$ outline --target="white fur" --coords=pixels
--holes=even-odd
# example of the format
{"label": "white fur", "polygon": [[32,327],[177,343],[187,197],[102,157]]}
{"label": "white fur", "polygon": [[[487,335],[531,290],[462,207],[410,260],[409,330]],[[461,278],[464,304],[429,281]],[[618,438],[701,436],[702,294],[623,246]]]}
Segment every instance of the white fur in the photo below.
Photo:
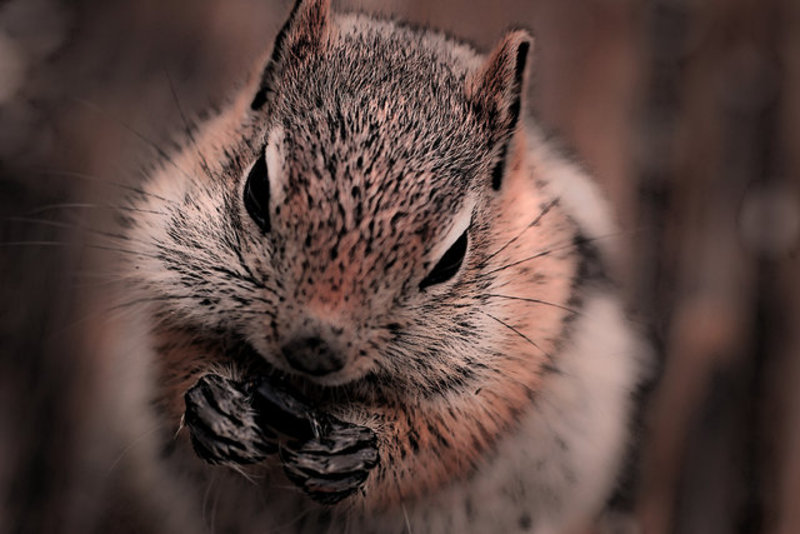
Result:
{"label": "white fur", "polygon": [[451,226],[447,233],[443,235],[438,244],[431,251],[429,255],[429,259],[434,265],[458,239],[470,225],[476,203],[476,198],[470,195],[452,221]]}
{"label": "white fur", "polygon": [[536,168],[547,169],[547,187],[553,195],[559,197],[564,209],[576,222],[586,238],[594,239],[596,244],[605,254],[616,255],[619,251],[617,229],[610,208],[599,187],[577,164],[562,157],[544,138],[544,134],[530,123],[526,131],[531,148],[530,152]]}
{"label": "white fur", "polygon": [[[605,292],[595,291],[586,296],[585,311],[573,325],[574,333],[558,360],[562,373],[549,375],[532,408],[520,423],[519,431],[501,442],[494,456],[467,484],[456,482],[451,488],[416,503],[406,503],[404,511],[370,518],[348,532],[404,532],[407,517],[413,532],[435,534],[453,532],[533,532],[537,534],[554,534],[588,526],[599,512],[614,485],[628,439],[628,416],[632,408],[632,393],[642,376],[649,349],[633,331],[625,318],[618,298]],[[476,512],[474,518],[468,518],[463,505],[468,498]],[[531,529],[521,527],[522,514],[531,519]],[[523,489],[522,506],[511,496],[520,494]]]}
{"label": "white fur", "polygon": [[285,194],[286,176],[282,153],[283,129],[277,128],[272,131],[268,137],[266,148],[266,162],[269,178],[270,193],[271,197],[270,202],[274,205],[282,204]]}

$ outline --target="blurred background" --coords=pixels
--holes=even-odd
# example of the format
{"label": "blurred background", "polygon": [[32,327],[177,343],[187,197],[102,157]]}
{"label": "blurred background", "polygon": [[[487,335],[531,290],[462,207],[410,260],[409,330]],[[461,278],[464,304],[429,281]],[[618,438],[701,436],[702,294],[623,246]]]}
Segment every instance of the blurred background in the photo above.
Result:
{"label": "blurred background", "polygon": [[[796,0],[340,0],[334,7],[389,14],[438,27],[488,49],[508,28],[521,26],[534,30],[536,57],[530,100],[538,118],[563,136],[598,179],[616,207],[626,246],[620,269],[630,306],[657,346],[662,376],[649,394],[644,417],[642,467],[631,501],[646,533],[800,533],[800,101],[800,3]],[[91,525],[92,494],[71,460],[77,453],[84,411],[99,362],[85,346],[93,325],[84,308],[86,294],[102,295],[103,278],[94,272],[89,230],[108,221],[126,186],[140,179],[139,169],[184,129],[182,115],[193,115],[224,98],[272,41],[290,8],[290,0],[0,0],[0,437],[0,532],[79,532]]]}

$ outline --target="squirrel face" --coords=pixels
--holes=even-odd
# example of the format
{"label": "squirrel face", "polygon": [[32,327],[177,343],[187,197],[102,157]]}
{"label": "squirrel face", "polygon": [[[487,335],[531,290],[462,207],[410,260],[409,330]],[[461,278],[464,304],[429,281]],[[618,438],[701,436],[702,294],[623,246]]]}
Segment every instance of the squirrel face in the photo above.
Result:
{"label": "squirrel face", "polygon": [[[465,382],[486,366],[486,356],[508,350],[502,340],[511,335],[489,313],[490,291],[506,273],[492,273],[515,247],[499,250],[518,228],[508,224],[510,194],[503,182],[515,154],[527,56],[531,41],[525,32],[510,32],[486,60],[440,35],[376,21],[364,25],[358,16],[333,17],[326,0],[300,0],[279,36],[257,90],[246,98],[237,124],[228,127],[236,143],[202,138],[180,156],[198,171],[178,185],[162,186],[157,179],[147,191],[170,199],[157,210],[167,215],[138,229],[155,245],[144,262],[145,286],[166,295],[162,317],[237,334],[274,367],[303,375],[320,385],[339,385],[361,381],[431,393]],[[223,154],[221,168],[203,168],[204,152]],[[542,206],[524,216],[532,220]]]}

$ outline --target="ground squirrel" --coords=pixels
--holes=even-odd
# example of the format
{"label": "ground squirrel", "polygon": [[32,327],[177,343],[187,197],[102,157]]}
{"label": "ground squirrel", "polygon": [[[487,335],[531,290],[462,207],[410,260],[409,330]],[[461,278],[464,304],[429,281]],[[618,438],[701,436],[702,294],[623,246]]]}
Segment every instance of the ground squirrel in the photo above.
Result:
{"label": "ground squirrel", "polygon": [[126,298],[137,303],[130,319],[116,329],[117,358],[132,401],[142,408],[126,421],[126,434],[153,441],[124,456],[138,478],[139,489],[164,505],[166,530],[237,532],[572,532],[593,523],[615,489],[631,435],[633,396],[645,373],[648,350],[625,319],[617,290],[606,269],[614,228],[597,188],[579,167],[557,153],[524,109],[533,40],[526,31],[509,31],[487,56],[439,32],[357,14],[332,14],[329,0],[298,0],[270,53],[230,102],[188,134],[183,148],[165,157],[135,198],[126,236],[132,253],[124,261]]}

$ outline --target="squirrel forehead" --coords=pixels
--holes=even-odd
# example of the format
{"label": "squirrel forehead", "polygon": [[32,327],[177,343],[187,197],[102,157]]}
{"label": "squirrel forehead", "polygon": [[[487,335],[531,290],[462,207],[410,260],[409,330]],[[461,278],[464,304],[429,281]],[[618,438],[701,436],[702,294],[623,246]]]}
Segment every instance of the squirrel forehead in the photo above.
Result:
{"label": "squirrel forehead", "polygon": [[425,254],[447,230],[469,194],[469,181],[456,175],[446,179],[447,173],[409,163],[403,156],[377,156],[368,150],[358,153],[335,152],[319,146],[312,150],[284,150],[280,173],[282,192],[277,200],[282,208],[274,226],[283,229],[284,236],[297,243],[305,242],[305,250],[330,247],[333,254],[341,247],[361,251],[359,255],[379,254],[391,250],[419,257]]}
{"label": "squirrel forehead", "polygon": [[371,21],[369,25],[359,24],[359,17],[340,17],[332,38],[302,61],[290,63],[277,77],[274,83],[274,99],[269,114],[269,122],[283,127],[288,142],[286,148],[298,162],[308,167],[349,158],[375,164],[384,162],[392,166],[402,159],[406,172],[424,172],[433,167],[440,174],[468,172],[488,146],[484,125],[474,117],[471,104],[466,95],[466,78],[478,57],[465,46],[453,46],[442,36],[418,32],[389,23]]}
{"label": "squirrel forehead", "polygon": [[[276,80],[276,93],[285,99],[287,104],[301,104],[320,99],[325,103],[326,97],[335,100],[350,97],[357,101],[363,97],[386,98],[404,97],[409,105],[419,104],[421,112],[429,109],[431,103],[463,105],[466,76],[482,62],[478,55],[468,47],[451,41],[437,33],[420,31],[388,22],[364,20],[357,16],[337,16],[333,31],[323,44],[310,50],[302,60],[283,62],[285,69]],[[436,109],[436,114],[447,114],[448,108]]]}
{"label": "squirrel forehead", "polygon": [[270,111],[268,139],[280,141],[281,186],[289,217],[294,216],[298,232],[305,232],[309,226],[352,229],[373,227],[383,222],[426,238],[433,227],[448,226],[471,182],[481,168],[490,148],[480,122],[474,119],[465,91],[466,78],[477,56],[464,46],[445,45],[444,36],[417,33],[413,30],[388,23],[373,23],[362,28],[357,17],[343,18],[334,37],[325,47],[282,72],[274,83],[275,99]]}

